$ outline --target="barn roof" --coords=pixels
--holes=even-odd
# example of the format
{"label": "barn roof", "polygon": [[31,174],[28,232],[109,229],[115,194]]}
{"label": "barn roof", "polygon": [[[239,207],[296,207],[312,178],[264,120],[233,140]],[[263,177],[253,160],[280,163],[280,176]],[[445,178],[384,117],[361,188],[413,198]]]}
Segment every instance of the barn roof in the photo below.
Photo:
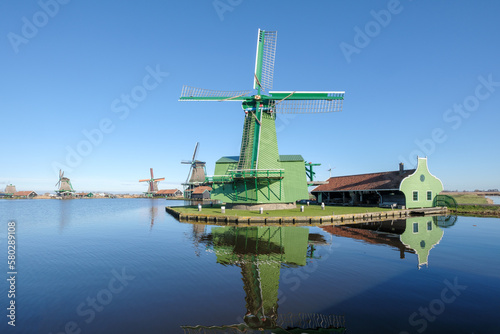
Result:
{"label": "barn roof", "polygon": [[14,193],[13,196],[29,196],[30,194],[35,193],[35,195],[37,194],[33,191],[18,191]]}
{"label": "barn roof", "polygon": [[176,192],[180,192],[180,190],[176,189],[162,189],[164,190],[160,190],[156,193],[159,194],[175,194]]}
{"label": "barn roof", "polygon": [[202,194],[206,191],[211,191],[212,189],[211,187],[205,186],[198,186],[200,187],[196,187],[192,192],[192,194]]}
{"label": "barn roof", "polygon": [[354,190],[354,191],[367,190],[399,190],[401,182],[404,178],[414,173],[416,169],[411,169],[413,170],[395,171],[374,173],[336,177],[332,177],[327,180],[328,183],[317,187],[311,192],[345,191],[349,191]]}

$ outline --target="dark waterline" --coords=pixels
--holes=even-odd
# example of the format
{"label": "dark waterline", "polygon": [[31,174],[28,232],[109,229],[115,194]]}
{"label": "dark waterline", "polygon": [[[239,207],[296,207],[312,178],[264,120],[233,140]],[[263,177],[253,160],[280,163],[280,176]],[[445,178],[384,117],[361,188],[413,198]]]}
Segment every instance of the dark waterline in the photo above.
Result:
{"label": "dark waterline", "polygon": [[[499,333],[500,267],[500,219],[463,217],[452,219],[421,217],[400,221],[344,227],[267,227],[235,228],[180,223],[164,212],[165,205],[183,205],[182,201],[139,199],[86,199],[80,200],[0,200],[0,247],[4,255],[4,276],[7,272],[7,223],[16,220],[17,260],[16,295],[16,328],[7,325],[7,282],[0,285],[0,301],[3,311],[0,333],[59,333],[69,329],[80,329],[82,333],[233,333],[236,327],[252,332],[250,328],[274,329],[265,332],[284,333],[280,328],[302,327],[300,332],[330,333]],[[194,326],[218,326],[210,330]]]}

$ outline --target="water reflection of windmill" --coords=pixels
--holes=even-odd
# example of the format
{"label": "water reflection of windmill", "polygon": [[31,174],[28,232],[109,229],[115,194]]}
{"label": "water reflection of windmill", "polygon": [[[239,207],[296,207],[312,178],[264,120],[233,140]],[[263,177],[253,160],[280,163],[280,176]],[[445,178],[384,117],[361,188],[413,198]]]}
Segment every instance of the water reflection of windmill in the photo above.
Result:
{"label": "water reflection of windmill", "polygon": [[151,230],[154,224],[155,218],[157,217],[158,213],[158,209],[155,205],[155,201],[157,200],[151,199],[150,217],[150,230]]}
{"label": "water reflection of windmill", "polygon": [[205,234],[206,229],[207,225],[205,224],[199,224],[193,223],[192,226],[192,235],[191,237],[195,251],[195,255],[199,257],[201,254],[201,249],[200,245],[206,237]]}
{"label": "water reflection of windmill", "polygon": [[205,168],[206,162],[196,160],[197,155],[199,146],[199,142],[197,142],[191,160],[185,160],[180,162],[183,164],[189,164],[190,168],[185,183],[181,184],[184,186],[184,194],[186,198],[191,198],[192,190],[197,187],[205,184],[206,170]]}
{"label": "water reflection of windmill", "polygon": [[327,244],[320,234],[309,235],[308,228],[291,227],[216,227],[211,229],[211,233],[203,237],[201,241],[207,244],[208,248],[212,248],[217,257],[217,262],[226,266],[231,265],[240,267],[246,295],[246,304],[247,312],[243,318],[244,322],[238,324],[217,326],[182,326],[185,333],[251,333],[256,330],[261,332],[265,330],[275,333],[344,333],[344,320],[342,316],[315,314],[294,314],[278,315],[278,294],[280,271],[282,265],[293,267],[305,266],[312,240],[314,244]]}
{"label": "water reflection of windmill", "polygon": [[141,182],[148,182],[148,189],[145,193],[146,196],[151,197],[155,195],[158,191],[158,182],[161,181],[165,180],[165,178],[154,178],[153,169],[154,168],[150,168],[150,172],[151,178],[149,179],[143,179],[138,181]]}
{"label": "water reflection of windmill", "polygon": [[59,173],[59,179],[55,186],[60,188],[55,192],[60,196],[63,197],[68,197],[72,196],[75,192],[73,188],[69,178],[65,177],[64,176],[64,171],[60,170]]}

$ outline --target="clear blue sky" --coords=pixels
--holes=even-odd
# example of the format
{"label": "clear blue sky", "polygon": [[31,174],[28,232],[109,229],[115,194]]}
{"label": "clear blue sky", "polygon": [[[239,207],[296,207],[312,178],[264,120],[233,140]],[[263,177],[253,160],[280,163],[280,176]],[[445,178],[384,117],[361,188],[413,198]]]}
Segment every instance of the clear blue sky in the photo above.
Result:
{"label": "clear blue sky", "polygon": [[[159,188],[180,187],[190,169],[179,161],[190,158],[196,141],[201,142],[198,158],[207,162],[207,172],[212,175],[216,159],[226,155],[238,155],[244,114],[237,102],[177,102],[183,85],[224,90],[252,89],[257,29],[278,30],[274,90],[346,90],[344,109],[341,113],[281,117],[277,121],[280,154],[302,154],[306,160],[324,164],[317,170],[320,180],[328,177],[328,166],[334,167],[332,176],[396,170],[400,161],[412,169],[417,154],[428,156],[430,172],[442,179],[446,189],[500,188],[500,114],[500,44],[498,40],[500,3],[469,1],[287,1],[213,0],[197,1],[103,1],[1,1],[0,6],[1,65],[0,96],[0,189],[13,182],[19,190],[54,191],[58,167],[62,166],[77,191],[142,192],[147,188],[137,180],[148,177],[152,166],[157,177],[166,177]],[[76,158],[70,154],[72,150],[82,153]],[[91,143],[84,131],[93,135]]]}

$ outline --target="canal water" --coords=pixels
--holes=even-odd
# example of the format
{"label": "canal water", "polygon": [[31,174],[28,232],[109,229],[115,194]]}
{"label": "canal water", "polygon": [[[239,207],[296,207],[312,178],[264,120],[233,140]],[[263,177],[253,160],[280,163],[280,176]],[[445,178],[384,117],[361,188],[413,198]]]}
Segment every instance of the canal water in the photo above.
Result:
{"label": "canal water", "polygon": [[7,256],[8,222],[16,222],[15,327],[8,325],[9,285],[6,279],[0,285],[1,333],[323,333],[500,333],[499,307],[500,293],[500,219],[463,217],[418,217],[381,223],[348,226],[302,227],[227,227],[180,223],[163,210],[166,205],[183,205],[182,201],[142,199],[82,199],[78,200],[0,200],[0,246],[4,278],[8,279]]}
{"label": "canal water", "polygon": [[500,196],[486,196],[486,198],[491,199],[493,202],[493,204],[500,205]]}

